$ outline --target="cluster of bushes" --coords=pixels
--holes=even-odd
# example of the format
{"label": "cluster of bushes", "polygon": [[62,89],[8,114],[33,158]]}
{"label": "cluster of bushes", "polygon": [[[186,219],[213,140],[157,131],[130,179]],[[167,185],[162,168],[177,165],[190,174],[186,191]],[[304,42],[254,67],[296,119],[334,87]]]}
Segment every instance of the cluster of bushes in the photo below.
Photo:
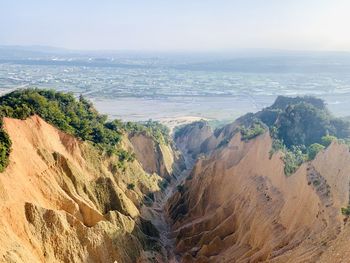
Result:
{"label": "cluster of bushes", "polygon": [[[350,146],[350,122],[344,119],[336,118],[330,114],[324,101],[320,99],[312,97],[295,97],[295,98],[279,96],[273,105],[262,110],[254,114],[249,113],[237,119],[237,123],[240,123],[240,128],[235,132],[240,131],[242,140],[246,141],[254,138],[262,134],[268,129],[273,139],[272,148],[270,152],[271,157],[276,151],[281,151],[284,153],[285,173],[287,175],[293,174],[300,165],[305,161],[312,160],[316,157],[317,153],[329,146],[332,141],[336,141],[340,143],[344,143]],[[226,144],[230,139],[224,138],[220,143],[218,148]],[[224,128],[214,130],[214,134],[217,138]]]}
{"label": "cluster of bushes", "polygon": [[350,216],[350,206],[345,207],[347,208],[341,208],[341,213],[346,216]]}
{"label": "cluster of bushes", "polygon": [[183,185],[177,185],[177,187],[176,187],[178,192],[182,194],[185,192],[185,186]]}
{"label": "cluster of bushes", "polygon": [[47,121],[61,130],[73,135],[83,140],[88,140],[98,144],[115,145],[119,143],[121,139],[122,130],[122,126],[117,123],[107,123],[107,115],[102,115],[97,112],[91,103],[81,96],[78,101],[71,93],[64,93],[51,90],[27,89],[12,92],[0,98],[0,116],[21,119],[25,119],[30,116],[37,114]]}
{"label": "cluster of bushes", "polygon": [[135,188],[135,184],[134,183],[130,183],[127,185],[127,189],[132,190],[136,189]]}
{"label": "cluster of bushes", "polygon": [[273,143],[270,155],[280,150],[284,153],[285,173],[287,175],[293,174],[296,170],[303,162],[314,159],[318,152],[329,146],[332,141],[349,144],[350,130],[350,122],[341,119],[333,117],[328,110],[323,100],[312,97],[298,97],[294,98],[279,96],[273,105],[255,114],[254,117],[247,115],[246,120],[254,118],[258,119],[267,126],[273,139]]}
{"label": "cluster of bushes", "polygon": [[126,131],[131,134],[136,133],[144,133],[151,137],[156,141],[159,143],[164,144],[168,144],[170,141],[169,132],[170,134],[169,128],[157,121],[147,120],[149,121],[143,122],[126,122],[123,126]]}
{"label": "cluster of bushes", "polygon": [[328,135],[344,139],[350,137],[350,124],[348,121],[332,116],[328,110],[323,100],[312,97],[300,97],[292,98],[279,96],[273,105],[255,114],[255,117],[259,119],[270,128],[275,127],[276,129],[276,137],[281,140],[289,148],[295,145],[303,145],[308,146],[315,143],[322,144],[322,137]]}
{"label": "cluster of bushes", "polygon": [[217,147],[217,149],[222,148],[220,147],[226,146],[229,142],[229,140],[225,138],[226,139],[221,140]]}
{"label": "cluster of bushes", "polygon": [[290,175],[294,173],[300,166],[301,164],[307,160],[307,155],[303,153],[303,147],[298,146],[294,146],[290,149],[284,149],[284,155],[283,160],[285,165],[284,168],[285,175],[289,176]]}
{"label": "cluster of bushes", "polygon": [[313,160],[319,152],[323,150],[327,147],[334,141],[340,142],[341,143],[346,141],[342,139],[338,139],[334,136],[326,135],[321,138],[321,144],[317,143],[314,143],[308,146],[302,145],[293,145],[292,147],[288,147],[279,139],[274,136],[273,131],[277,128],[271,128],[270,131],[273,139],[272,148],[270,152],[270,158],[275,153],[279,151],[283,152],[284,155],[283,160],[285,165],[284,170],[285,174],[288,176],[294,173],[304,162]]}
{"label": "cluster of bushes", "polygon": [[241,127],[240,131],[242,140],[247,141],[252,139],[266,132],[266,127],[262,122],[257,120],[258,121],[253,122],[248,128],[244,127]]}
{"label": "cluster of bushes", "polygon": [[[98,113],[91,103],[81,96],[77,100],[72,93],[65,93],[52,90],[32,89],[18,90],[0,97],[0,120],[4,117],[8,117],[20,119],[25,119],[30,116],[37,114],[49,123],[55,126],[59,129],[85,141],[90,141],[96,145],[108,155],[116,155],[121,163],[133,161],[135,157],[133,154],[119,148],[118,147],[124,132],[146,132],[159,141],[168,141],[168,136],[167,129],[159,123],[150,121],[143,124],[129,122],[125,124],[119,120],[107,121],[107,116]],[[10,152],[11,144],[9,137],[1,126],[0,133],[0,171],[4,170],[8,163],[8,157]]]}
{"label": "cluster of bushes", "polygon": [[332,117],[327,110],[321,110],[312,105],[305,103],[298,103],[300,104],[288,106],[279,116],[278,122],[276,124],[278,127],[278,137],[283,140],[285,144],[289,147],[293,145],[304,145],[308,146],[314,143],[321,143],[322,137],[328,134],[334,136],[341,138],[350,135],[349,123]]}
{"label": "cluster of bushes", "polygon": [[7,133],[2,129],[0,129],[0,172],[3,172],[4,170],[7,166],[9,162],[9,157],[11,146],[11,141]]}

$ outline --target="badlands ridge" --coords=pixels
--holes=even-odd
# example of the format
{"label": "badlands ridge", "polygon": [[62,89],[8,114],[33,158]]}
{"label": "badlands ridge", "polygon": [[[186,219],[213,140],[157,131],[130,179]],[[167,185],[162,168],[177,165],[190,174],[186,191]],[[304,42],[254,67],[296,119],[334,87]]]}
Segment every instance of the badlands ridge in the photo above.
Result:
{"label": "badlands ridge", "polygon": [[0,175],[0,261],[14,263],[37,262],[185,262],[350,262],[350,231],[347,214],[340,210],[349,206],[350,162],[349,145],[334,139],[326,148],[319,151],[314,159],[306,160],[291,174],[286,176],[284,151],[271,152],[275,138],[268,129],[248,139],[244,139],[245,133],[239,132],[243,118],[214,132],[204,120],[181,127],[181,132],[175,133],[174,142],[160,142],[143,132],[124,134],[119,147],[135,154],[135,159],[130,161],[122,168],[114,166],[118,161],[115,156],[102,155],[95,145],[60,130],[36,114],[24,119],[3,117],[3,127],[12,142],[8,165]]}

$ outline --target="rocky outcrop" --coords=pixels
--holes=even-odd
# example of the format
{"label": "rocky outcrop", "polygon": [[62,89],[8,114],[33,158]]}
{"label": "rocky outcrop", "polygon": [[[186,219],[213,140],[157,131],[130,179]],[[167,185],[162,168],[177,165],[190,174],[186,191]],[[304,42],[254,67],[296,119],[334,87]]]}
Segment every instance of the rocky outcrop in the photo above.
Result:
{"label": "rocky outcrop", "polygon": [[[166,170],[168,175],[172,174],[173,159],[169,156],[173,154],[170,146],[165,150],[155,142],[153,147],[160,147],[160,151],[153,152],[154,148],[150,148],[149,154],[153,154],[159,165],[156,170],[148,170],[142,159],[129,162],[122,168],[118,167],[116,157],[111,157],[101,154],[100,150],[89,143],[80,141],[56,129],[36,115],[25,120],[4,118],[4,126],[12,141],[12,149],[9,166],[0,176],[0,207],[2,214],[0,221],[0,262],[136,262],[163,261],[157,239],[159,235],[152,223],[142,218],[139,211],[144,205],[145,197],[152,193],[160,192],[163,179],[157,172]],[[138,151],[125,135],[122,144],[122,148]]]}
{"label": "rocky outcrop", "polygon": [[135,152],[136,160],[121,164],[117,157],[104,155],[100,149],[56,129],[37,116],[24,120],[4,118],[4,127],[12,140],[12,149],[9,166],[0,175],[0,208],[2,212],[0,219],[0,262],[177,262],[177,257],[183,262],[348,262],[350,245],[348,217],[341,213],[341,208],[349,206],[350,180],[350,155],[348,146],[335,142],[317,155],[315,160],[305,163],[292,176],[285,176],[281,151],[271,155],[272,140],[268,132],[250,140],[242,141],[238,127],[247,119],[243,118],[212,133],[207,124],[195,123],[184,129],[175,139],[179,148],[191,156],[186,162],[191,165],[193,158],[199,158],[189,176],[186,170],[174,181],[175,175],[184,169],[184,161],[171,144],[164,144],[157,142],[145,133],[124,136],[121,143],[122,149]]}
{"label": "rocky outcrop", "polygon": [[[227,143],[220,147],[216,146],[209,156],[198,161],[189,177],[168,203],[167,209],[173,226],[177,252],[184,262],[317,262],[321,256],[323,262],[343,262],[344,256],[336,256],[339,251],[345,252],[345,244],[338,252],[335,248],[339,237],[343,242],[349,227],[344,222],[345,217],[341,213],[341,209],[349,204],[350,156],[348,146],[334,143],[318,155],[314,161],[303,164],[296,173],[288,177],[284,175],[281,153],[270,155],[272,141],[268,133],[246,142],[242,141],[239,133],[235,133],[235,123],[223,129],[212,138],[207,139],[207,142],[228,138]],[[339,261],[332,261],[337,257]]]}
{"label": "rocky outcrop", "polygon": [[211,128],[207,121],[197,121],[179,128],[175,133],[174,138],[175,143],[180,150],[185,154],[193,157],[191,158],[196,158],[200,154],[207,150],[202,148],[202,143],[210,137],[213,133]]}
{"label": "rocky outcrop", "polygon": [[133,150],[137,158],[145,171],[151,174],[155,173],[168,180],[170,180],[172,175],[180,173],[185,167],[184,161],[178,151],[174,151],[174,149],[170,141],[168,144],[156,142],[153,138],[145,133],[139,133],[137,134],[133,134],[128,137],[132,145]]}

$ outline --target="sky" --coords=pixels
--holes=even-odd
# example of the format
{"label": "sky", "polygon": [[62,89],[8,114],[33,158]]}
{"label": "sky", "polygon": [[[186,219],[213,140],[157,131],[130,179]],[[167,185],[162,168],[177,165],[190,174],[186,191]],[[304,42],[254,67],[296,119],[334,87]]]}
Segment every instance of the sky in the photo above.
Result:
{"label": "sky", "polygon": [[150,51],[221,51],[241,49],[317,50],[350,51],[350,36],[349,32],[350,24],[350,0],[344,0],[99,0],[0,0],[0,45],[41,45],[83,50],[127,50]]}

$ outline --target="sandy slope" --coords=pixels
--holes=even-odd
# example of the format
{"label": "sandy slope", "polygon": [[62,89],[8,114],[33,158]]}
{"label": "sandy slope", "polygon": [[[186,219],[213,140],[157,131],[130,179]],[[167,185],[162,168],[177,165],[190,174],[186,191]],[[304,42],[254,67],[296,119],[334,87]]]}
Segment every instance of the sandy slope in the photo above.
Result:
{"label": "sandy slope", "polygon": [[[286,177],[283,172],[283,164],[280,153],[270,157],[271,139],[267,133],[249,142],[242,142],[239,135],[233,135],[234,125],[225,129],[217,136],[210,136],[207,128],[195,130],[180,141],[184,146],[189,138],[193,149],[211,151],[211,155],[198,161],[182,188],[173,192],[176,182],[172,183],[168,191],[161,193],[160,188],[162,177],[170,178],[182,169],[176,164],[180,158],[169,146],[157,144],[147,135],[138,135],[123,139],[123,148],[135,151],[138,160],[128,164],[124,172],[117,168],[115,159],[101,156],[94,147],[60,131],[45,122],[36,115],[26,120],[4,119],[4,125],[13,143],[9,167],[0,176],[0,262],[166,262],[170,258],[177,261],[172,252],[167,259],[153,249],[163,245],[159,251],[175,249],[183,262],[349,262],[350,228],[339,211],[349,203],[350,155],[347,146],[334,143],[318,155],[314,161],[305,164],[292,176]],[[142,205],[144,197],[151,192],[156,193],[153,205],[149,207]],[[169,233],[165,209],[169,212],[175,243]],[[158,233],[150,222],[144,219],[150,219],[159,227],[161,243],[156,243]],[[218,147],[223,139],[228,139],[227,144]],[[172,194],[170,200],[164,207],[164,201]],[[203,139],[207,145],[203,148],[200,143]],[[135,185],[134,189],[127,189],[130,184]]]}
{"label": "sandy slope", "polygon": [[[148,262],[147,257],[160,257],[160,255],[144,251],[153,246],[152,236],[157,234],[149,223],[140,217],[141,203],[147,193],[160,191],[159,184],[161,177],[156,174],[149,175],[143,170],[143,166],[137,161],[128,164],[125,171],[120,171],[115,165],[116,159],[103,157],[91,145],[79,141],[71,136],[61,132],[37,116],[34,116],[26,120],[4,119],[4,126],[13,143],[9,166],[4,173],[0,174],[0,207],[1,211],[0,224],[0,262]],[[125,148],[134,148],[128,139],[124,137],[123,144]],[[133,190],[127,188],[132,183],[136,186]],[[151,168],[144,166],[146,170]]]}
{"label": "sandy slope", "polygon": [[283,164],[280,154],[274,154],[270,160],[271,139],[267,133],[246,143],[241,141],[239,134],[235,135],[226,146],[214,151],[208,158],[199,160],[186,183],[183,192],[175,194],[168,205],[169,214],[173,221],[173,228],[177,241],[177,250],[183,257],[183,262],[314,262],[324,253],[323,262],[334,262],[332,256],[325,256],[337,252],[329,252],[331,245],[336,247],[337,237],[345,239],[344,234],[348,227],[343,224],[344,217],[340,214],[340,208],[347,206],[349,199],[350,165],[350,156],[348,147],[334,143],[325,151],[319,154],[313,162],[302,165],[294,175],[286,177],[283,172]]}

